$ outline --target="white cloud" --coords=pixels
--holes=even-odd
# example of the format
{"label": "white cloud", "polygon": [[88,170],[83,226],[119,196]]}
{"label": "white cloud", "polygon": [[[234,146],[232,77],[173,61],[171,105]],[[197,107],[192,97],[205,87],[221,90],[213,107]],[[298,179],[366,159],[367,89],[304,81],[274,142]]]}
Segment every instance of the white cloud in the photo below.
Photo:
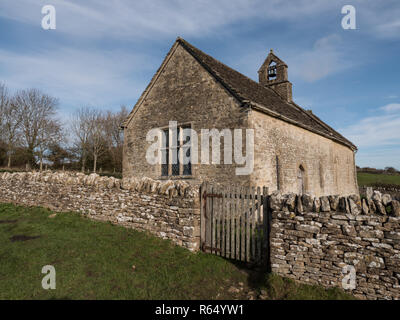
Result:
{"label": "white cloud", "polygon": [[294,76],[305,80],[309,82],[313,82],[320,79],[344,70],[355,65],[342,58],[342,51],[340,50],[341,38],[336,33],[328,36],[321,38],[316,41],[311,49],[303,52],[298,52],[294,55],[288,58],[287,60],[291,67],[290,71]]}
{"label": "white cloud", "polygon": [[365,2],[358,0],[360,10],[357,10],[361,17],[359,27],[362,31],[366,31],[380,38],[400,38],[400,7],[397,0],[393,0],[379,1],[369,0]]}
{"label": "white cloud", "polygon": [[[286,62],[288,66],[289,80],[293,80],[300,79],[309,82],[313,82],[356,66],[359,62],[349,59],[346,55],[346,49],[342,45],[342,38],[336,34],[331,34],[316,40],[311,48],[307,50],[295,50],[291,47],[284,48],[274,53]],[[256,72],[261,65],[268,54],[267,48],[261,48],[258,43],[254,48],[246,50],[238,60],[231,63],[236,69],[241,71],[255,80],[259,81]]]}
{"label": "white cloud", "polygon": [[377,147],[385,145],[400,145],[400,103],[391,103],[393,104],[388,104],[377,109],[380,114],[375,116],[367,117],[348,127],[340,130],[344,135],[360,147]]}
{"label": "white cloud", "polygon": [[[79,37],[123,37],[127,39],[134,37],[155,37],[183,35],[198,36],[219,30],[224,31],[224,26],[241,20],[261,18],[272,20],[296,20],[307,19],[336,6],[330,2],[317,2],[310,0],[298,0],[295,4],[282,0],[273,0],[269,1],[259,0],[250,1],[246,0],[205,0],[201,1],[171,0],[134,1],[128,0],[87,0],[83,1],[63,0],[53,0],[51,4],[55,6],[57,13],[57,32],[63,33]],[[1,1],[0,6],[0,16],[40,27],[41,16],[41,6],[48,4],[48,0],[19,0],[17,1]]]}
{"label": "white cloud", "polygon": [[392,22],[382,24],[377,26],[377,30],[380,35],[384,37],[389,37],[398,36],[398,35],[400,32],[400,20],[396,20],[398,21],[390,21]]}
{"label": "white cloud", "polygon": [[339,130],[339,131],[359,147],[373,147],[385,145],[398,145],[400,148],[400,114],[384,114],[386,115],[364,118],[357,123],[346,128]]}
{"label": "white cloud", "polygon": [[122,101],[130,101],[133,105],[145,84],[138,82],[136,72],[143,71],[145,66],[154,66],[154,62],[148,62],[149,58],[138,54],[129,54],[115,50],[87,51],[62,47],[54,50],[46,50],[30,53],[17,53],[0,49],[0,77],[4,79],[11,90],[32,87],[38,88],[60,99],[61,104],[74,105],[78,107],[83,104],[104,106]]}
{"label": "white cloud", "polygon": [[[120,0],[51,0],[57,11],[57,32],[79,37],[101,38],[106,37],[122,37],[126,39],[171,36],[179,35],[192,37],[203,36],[212,32],[228,32],[225,27],[230,24],[250,19],[257,20],[291,22],[302,22],[307,23],[311,20],[318,21],[324,13],[338,17],[337,25],[340,29],[340,10],[342,6],[349,3],[343,0],[329,1],[301,0],[292,1],[282,0],[206,0],[198,1],[176,0],[154,0],[142,1]],[[360,31],[384,38],[400,36],[400,7],[397,0],[378,1],[374,0],[353,0],[352,5],[356,7],[357,27]],[[49,4],[49,0],[20,0],[16,1],[0,1],[0,16],[30,24],[39,28],[42,17],[41,10],[42,6]]]}
{"label": "white cloud", "polygon": [[382,110],[386,112],[395,112],[400,111],[400,103],[392,103],[387,105],[386,105],[380,108],[380,110]]}
{"label": "white cloud", "polygon": [[373,166],[377,167],[394,166],[400,168],[400,104],[395,103],[384,106],[376,110],[382,114],[365,118],[350,126],[339,130],[347,138],[358,146],[359,150],[357,157],[358,164],[362,166]]}

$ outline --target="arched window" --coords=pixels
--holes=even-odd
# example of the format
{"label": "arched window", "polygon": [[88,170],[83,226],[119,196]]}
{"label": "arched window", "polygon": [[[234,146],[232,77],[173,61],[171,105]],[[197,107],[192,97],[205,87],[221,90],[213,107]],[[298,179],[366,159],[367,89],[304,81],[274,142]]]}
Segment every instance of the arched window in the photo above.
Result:
{"label": "arched window", "polygon": [[297,179],[298,181],[298,194],[304,194],[305,192],[305,171],[303,166],[301,164],[298,169]]}

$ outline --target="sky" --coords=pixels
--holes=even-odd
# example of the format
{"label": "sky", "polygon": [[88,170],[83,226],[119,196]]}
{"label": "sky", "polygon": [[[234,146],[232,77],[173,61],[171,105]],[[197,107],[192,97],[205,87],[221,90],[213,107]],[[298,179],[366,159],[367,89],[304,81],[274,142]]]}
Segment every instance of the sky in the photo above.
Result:
{"label": "sky", "polygon": [[[400,168],[400,0],[295,0],[146,0],[0,0],[0,82],[4,82],[12,92],[33,87],[59,99],[59,117],[65,121],[81,106],[94,106],[98,108],[116,110],[123,104],[132,108],[178,36],[231,67],[257,81],[257,72],[272,47],[275,54],[288,64],[289,79],[293,85],[293,100],[305,109],[309,109],[359,147],[355,159],[358,166],[382,168],[389,166]],[[56,30],[42,29],[42,8],[51,4],[56,10]],[[356,29],[342,29],[343,5],[352,5],[356,10]]]}

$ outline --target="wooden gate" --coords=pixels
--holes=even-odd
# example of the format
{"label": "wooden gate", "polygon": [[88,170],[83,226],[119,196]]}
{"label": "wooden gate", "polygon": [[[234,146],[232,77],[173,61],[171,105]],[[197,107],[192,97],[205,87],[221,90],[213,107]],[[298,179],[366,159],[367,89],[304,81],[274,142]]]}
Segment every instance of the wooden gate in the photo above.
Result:
{"label": "wooden gate", "polygon": [[225,188],[204,183],[201,187],[201,247],[203,251],[232,259],[249,262],[259,263],[268,262],[269,215],[267,202],[268,188],[264,187],[261,192],[260,187],[256,188],[242,187],[231,187]]}

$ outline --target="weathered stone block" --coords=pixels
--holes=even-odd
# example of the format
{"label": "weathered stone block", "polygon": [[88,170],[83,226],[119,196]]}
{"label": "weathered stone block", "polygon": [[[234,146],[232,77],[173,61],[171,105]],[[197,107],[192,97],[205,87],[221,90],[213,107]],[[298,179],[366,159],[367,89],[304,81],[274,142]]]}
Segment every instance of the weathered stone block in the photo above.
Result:
{"label": "weathered stone block", "polygon": [[400,202],[396,200],[392,200],[391,203],[391,205],[392,213],[390,213],[396,217],[400,217]]}
{"label": "weathered stone block", "polygon": [[307,212],[310,211],[314,210],[313,209],[314,202],[312,197],[311,196],[307,194],[303,194],[301,198],[303,207],[303,210]]}
{"label": "weathered stone block", "polygon": [[368,215],[369,213],[369,209],[366,199],[362,199],[362,210],[363,214]]}
{"label": "weathered stone block", "polygon": [[321,212],[320,211],[321,205],[320,199],[319,198],[315,198],[314,201],[313,211],[317,213]]}
{"label": "weathered stone block", "polygon": [[334,211],[338,210],[339,202],[339,197],[338,195],[335,195],[327,197],[329,198],[330,206],[331,206],[331,210]]}
{"label": "weathered stone block", "polygon": [[359,195],[350,195],[348,198],[349,205],[351,213],[354,215],[362,214],[361,213],[362,211],[360,198]]}
{"label": "weathered stone block", "polygon": [[286,199],[286,203],[285,203],[287,207],[290,212],[294,212],[296,208],[296,194],[292,193],[291,193],[289,194],[288,194]]}
{"label": "weathered stone block", "polygon": [[392,200],[392,199],[391,195],[387,194],[384,194],[382,197],[382,203],[384,206],[388,206]]}
{"label": "weathered stone block", "polygon": [[327,196],[322,196],[321,198],[320,196],[321,206],[321,211],[324,212],[329,212],[331,209],[329,200]]}

